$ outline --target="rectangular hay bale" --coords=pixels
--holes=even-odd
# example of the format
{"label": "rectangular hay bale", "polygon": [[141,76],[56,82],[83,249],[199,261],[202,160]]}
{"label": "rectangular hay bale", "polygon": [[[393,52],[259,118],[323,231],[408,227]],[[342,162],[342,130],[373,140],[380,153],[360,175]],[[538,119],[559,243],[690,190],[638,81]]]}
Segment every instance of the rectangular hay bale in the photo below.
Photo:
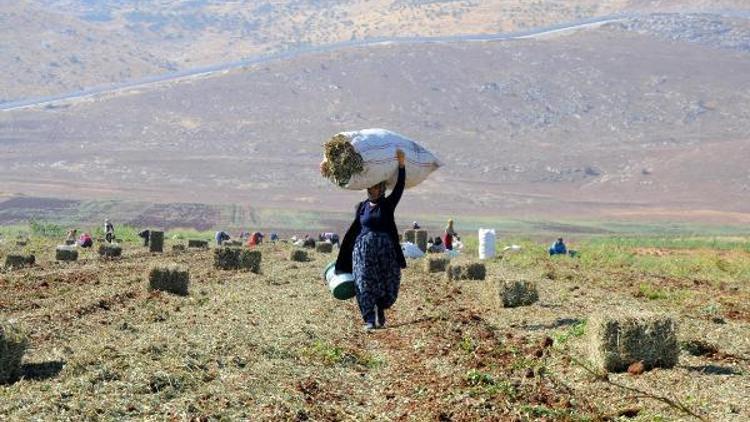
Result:
{"label": "rectangular hay bale", "polygon": [[5,259],[4,267],[10,269],[17,269],[21,268],[30,267],[35,264],[35,255],[18,255],[12,254],[6,256]]}
{"label": "rectangular hay bale", "polygon": [[0,385],[14,380],[19,375],[23,356],[28,346],[28,339],[24,332],[13,324],[5,323],[0,323]]}
{"label": "rectangular hay bale", "polygon": [[680,350],[677,339],[676,329],[676,323],[671,316],[625,310],[620,312],[595,313],[588,321],[586,328],[590,359],[598,369],[613,372],[625,372],[631,364],[641,361],[646,369],[651,369],[656,367],[671,368],[677,364]]}
{"label": "rectangular hay bale", "polygon": [[186,251],[187,247],[183,244],[174,244],[176,245],[172,245],[172,251],[175,252],[182,252]]}
{"label": "rectangular hay bale", "polygon": [[535,283],[521,280],[514,281],[504,281],[500,287],[500,297],[504,307],[509,308],[521,306],[528,306],[538,301],[538,291]]}
{"label": "rectangular hay bale", "polygon": [[239,260],[239,269],[244,270],[248,270],[253,273],[260,274],[261,267],[262,253],[258,250],[240,249]]}
{"label": "rectangular hay bale", "polygon": [[219,247],[214,250],[214,264],[215,268],[227,270],[234,270],[240,268],[240,253],[241,249],[237,248],[225,247]]}
{"label": "rectangular hay bale", "polygon": [[189,283],[189,272],[188,267],[172,264],[170,265],[159,265],[152,267],[148,275],[149,283],[149,291],[157,290],[164,291],[184,296],[188,295]]}
{"label": "rectangular hay bale", "polygon": [[308,256],[308,252],[302,249],[293,249],[290,255],[290,260],[296,262],[304,262],[308,261],[309,257]]}
{"label": "rectangular hay bale", "polygon": [[158,231],[150,230],[149,247],[149,251],[153,253],[154,252],[159,252],[159,253],[163,252],[164,238],[164,231]]}
{"label": "rectangular hay bale", "polygon": [[477,262],[475,263],[468,263],[454,264],[452,263],[447,266],[446,271],[449,280],[484,280],[486,276],[486,266],[482,263]]}
{"label": "rectangular hay bale", "polygon": [[207,249],[209,246],[209,242],[205,240],[193,239],[189,239],[188,242],[188,248],[198,248]]}
{"label": "rectangular hay bale", "polygon": [[120,257],[122,254],[122,247],[118,244],[108,244],[104,243],[99,245],[98,253],[100,257],[109,258]]}
{"label": "rectangular hay bale", "polygon": [[78,257],[78,251],[75,247],[67,246],[59,246],[56,248],[55,259],[58,261],[77,261]]}
{"label": "rectangular hay bale", "polygon": [[424,259],[425,272],[430,273],[445,272],[447,268],[450,263],[450,259],[446,257],[442,256],[431,256],[427,255]]}
{"label": "rectangular hay bale", "polygon": [[428,236],[428,231],[421,229],[409,229],[404,232],[404,240],[407,242],[413,243],[419,247],[422,252],[427,252]]}
{"label": "rectangular hay bale", "polygon": [[333,246],[331,243],[325,242],[321,242],[316,245],[316,251],[320,253],[331,253],[333,250]]}
{"label": "rectangular hay bale", "polygon": [[229,241],[224,241],[222,244],[222,246],[236,247],[240,247],[243,245],[242,241],[238,240],[227,240]]}

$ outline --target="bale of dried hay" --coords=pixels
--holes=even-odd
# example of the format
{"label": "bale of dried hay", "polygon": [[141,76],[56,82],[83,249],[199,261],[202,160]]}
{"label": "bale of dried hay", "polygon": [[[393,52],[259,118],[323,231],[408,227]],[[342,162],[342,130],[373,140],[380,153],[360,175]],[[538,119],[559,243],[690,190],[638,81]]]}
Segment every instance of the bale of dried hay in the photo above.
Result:
{"label": "bale of dried hay", "polygon": [[331,253],[333,249],[333,245],[331,243],[325,242],[321,242],[316,245],[316,251],[322,253]]}
{"label": "bale of dried hay", "polygon": [[293,249],[290,255],[290,260],[296,262],[305,262],[309,259],[307,251],[300,249]]}
{"label": "bale of dried hay", "polygon": [[219,247],[214,250],[214,264],[215,268],[227,270],[231,270],[238,269],[240,265],[240,253],[241,249],[237,248],[223,247]]}
{"label": "bale of dried hay", "polygon": [[175,252],[182,252],[186,251],[187,247],[183,244],[174,244],[176,245],[172,245],[172,251]]}
{"label": "bale of dried hay", "polygon": [[342,134],[337,134],[324,144],[324,155],[325,159],[321,167],[321,175],[342,187],[347,185],[352,176],[361,173],[364,169],[364,162],[361,156],[352,145],[349,138]]}
{"label": "bale of dried hay", "polygon": [[256,274],[260,274],[262,256],[261,251],[257,250],[239,249],[239,269],[248,270]]}
{"label": "bale of dried hay", "polygon": [[55,256],[56,261],[77,261],[78,257],[78,251],[76,247],[72,246],[68,246],[60,245],[62,246],[57,246]]}
{"label": "bale of dried hay", "polygon": [[163,252],[164,238],[164,231],[154,231],[150,231],[149,246],[149,251],[153,253],[154,252]]}
{"label": "bale of dried hay", "polygon": [[447,266],[446,271],[449,280],[484,280],[486,276],[486,266],[482,263],[470,263],[454,264],[452,263]]}
{"label": "bale of dried hay", "polygon": [[196,248],[207,249],[209,246],[209,242],[205,240],[193,239],[189,239],[188,242],[188,248]]}
{"label": "bale of dried hay", "polygon": [[537,288],[535,283],[526,281],[520,281],[504,281],[500,286],[500,296],[502,300],[503,306],[509,308],[521,306],[527,306],[537,302],[539,298]]}
{"label": "bale of dried hay", "polygon": [[596,367],[609,372],[622,372],[627,370],[630,365],[636,362],[643,362],[644,367],[648,370],[656,367],[671,368],[677,364],[680,349],[678,344],[676,332],[676,324],[673,318],[663,315],[625,310],[620,312],[597,313],[588,320],[586,329],[590,358]]}
{"label": "bale of dried hay", "polygon": [[450,259],[446,257],[442,256],[429,256],[429,255],[425,257],[424,262],[425,272],[430,273],[445,272],[447,268],[450,263]]}
{"label": "bale of dried hay", "polygon": [[189,272],[186,267],[175,264],[169,265],[159,265],[152,267],[148,275],[149,283],[149,290],[160,290],[184,296],[188,294],[189,282]]}
{"label": "bale of dried hay", "polygon": [[421,229],[409,229],[404,232],[404,241],[416,244],[423,252],[427,252],[428,235],[428,231]]}
{"label": "bale of dried hay", "polygon": [[28,345],[28,340],[24,332],[13,324],[5,323],[0,323],[0,385],[13,380],[18,376],[21,368],[22,359]]}
{"label": "bale of dried hay", "polygon": [[241,240],[229,240],[222,243],[222,246],[237,247],[239,247],[243,245]]}
{"label": "bale of dried hay", "polygon": [[100,244],[98,251],[99,257],[109,258],[120,257],[122,254],[122,247],[118,244],[108,244]]}
{"label": "bale of dried hay", "polygon": [[5,256],[4,268],[15,269],[29,267],[33,266],[35,263],[35,255],[17,255],[14,254]]}

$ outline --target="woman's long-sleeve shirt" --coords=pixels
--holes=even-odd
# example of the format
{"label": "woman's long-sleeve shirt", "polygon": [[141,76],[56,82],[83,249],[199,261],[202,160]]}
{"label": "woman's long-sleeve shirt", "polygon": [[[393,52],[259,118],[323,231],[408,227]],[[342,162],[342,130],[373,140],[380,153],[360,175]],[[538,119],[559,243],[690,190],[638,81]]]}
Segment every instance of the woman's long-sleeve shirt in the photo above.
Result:
{"label": "woman's long-sleeve shirt", "polygon": [[399,168],[397,183],[392,192],[388,197],[384,198],[378,203],[374,205],[366,200],[360,210],[359,217],[361,228],[360,236],[370,232],[375,232],[388,233],[395,224],[393,211],[394,211],[403,193],[405,182],[405,169]]}

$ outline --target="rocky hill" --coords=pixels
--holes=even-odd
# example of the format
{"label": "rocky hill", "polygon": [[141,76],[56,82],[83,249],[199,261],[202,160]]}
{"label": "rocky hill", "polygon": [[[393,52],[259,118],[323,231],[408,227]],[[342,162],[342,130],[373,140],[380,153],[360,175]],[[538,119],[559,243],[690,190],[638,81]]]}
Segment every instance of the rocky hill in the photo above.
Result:
{"label": "rocky hill", "polygon": [[268,1],[248,0],[229,2],[171,0],[156,2],[87,1],[83,0],[38,0],[29,2],[3,2],[0,6],[0,37],[5,59],[0,65],[5,77],[0,82],[0,102],[51,95],[210,65],[235,61],[270,52],[287,51],[356,39],[379,37],[440,36],[460,34],[484,34],[513,31],[617,13],[736,10],[749,10],[746,2],[737,0],[703,1],[610,0],[606,2],[590,0],[562,1],[489,0],[480,2],[463,0],[445,1],[387,0]]}
{"label": "rocky hill", "polygon": [[0,175],[4,191],[56,197],[91,198],[124,198],[170,202],[245,204],[307,210],[348,210],[360,194],[336,190],[316,173],[323,141],[342,129],[384,126],[421,140],[447,163],[433,178],[411,192],[404,212],[489,215],[555,214],[587,218],[593,216],[691,218],[745,221],[750,180],[746,164],[750,131],[750,62],[740,43],[729,42],[745,29],[732,18],[714,17],[709,19],[732,27],[699,40],[664,35],[664,21],[682,22],[669,31],[705,31],[705,18],[656,16],[560,36],[502,42],[389,45],[299,56],[206,78],[197,78],[62,105],[0,113]]}

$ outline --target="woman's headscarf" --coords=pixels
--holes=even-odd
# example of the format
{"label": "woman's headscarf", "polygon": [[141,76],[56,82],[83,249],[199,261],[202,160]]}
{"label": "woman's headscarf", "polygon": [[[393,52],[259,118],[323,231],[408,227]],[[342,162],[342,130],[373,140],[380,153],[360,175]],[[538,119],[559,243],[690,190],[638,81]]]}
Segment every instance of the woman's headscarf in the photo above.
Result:
{"label": "woman's headscarf", "polygon": [[369,192],[369,188],[368,191],[368,200],[371,202],[375,203],[379,203],[385,196],[386,187],[386,183],[387,182],[383,181],[379,183],[371,187],[371,188],[375,187],[379,187],[380,195],[379,197],[375,198],[371,198]]}

